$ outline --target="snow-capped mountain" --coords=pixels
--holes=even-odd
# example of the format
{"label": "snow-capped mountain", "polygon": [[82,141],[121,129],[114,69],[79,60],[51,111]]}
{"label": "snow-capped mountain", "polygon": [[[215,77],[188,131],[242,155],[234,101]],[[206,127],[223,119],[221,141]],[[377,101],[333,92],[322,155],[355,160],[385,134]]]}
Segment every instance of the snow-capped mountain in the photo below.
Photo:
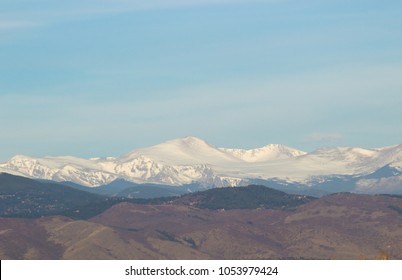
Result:
{"label": "snow-capped mountain", "polygon": [[119,157],[83,159],[74,157],[52,157],[36,158],[19,155],[0,165],[0,171],[33,178],[61,181],[69,181],[91,187],[107,184],[119,178],[138,183],[154,183],[174,185],[178,186],[195,182],[205,186],[233,186],[245,184],[251,179],[276,179],[291,182],[300,182],[305,183],[314,178],[325,176],[352,175],[363,176],[372,173],[381,168],[388,165],[397,170],[402,170],[402,144],[395,146],[377,149],[369,149],[346,147],[325,148],[309,153],[281,145],[273,144],[250,150],[219,148],[193,136],[173,140],[147,148],[137,149]]}
{"label": "snow-capped mountain", "polygon": [[233,156],[246,162],[262,162],[272,160],[294,158],[306,154],[305,152],[277,144],[271,144],[261,148],[249,150],[237,149],[229,149],[221,148],[222,151]]}

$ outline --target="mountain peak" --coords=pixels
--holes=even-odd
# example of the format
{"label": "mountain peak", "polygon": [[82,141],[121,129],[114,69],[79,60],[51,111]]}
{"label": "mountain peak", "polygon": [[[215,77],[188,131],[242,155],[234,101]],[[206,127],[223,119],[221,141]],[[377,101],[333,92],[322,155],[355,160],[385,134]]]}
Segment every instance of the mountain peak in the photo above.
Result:
{"label": "mountain peak", "polygon": [[11,161],[28,160],[32,160],[33,158],[28,156],[22,155],[17,155],[13,156],[10,160]]}
{"label": "mountain peak", "polygon": [[192,148],[196,148],[202,146],[208,146],[213,147],[212,145],[208,143],[204,140],[193,136],[185,136],[187,137],[178,138],[171,140],[168,141],[158,145],[156,146],[163,145],[171,145],[184,146]]}
{"label": "mountain peak", "polygon": [[266,150],[279,152],[284,153],[292,157],[298,156],[306,154],[306,152],[293,148],[280,144],[269,144],[261,148],[258,149],[262,150]]}
{"label": "mountain peak", "polygon": [[216,147],[199,138],[191,136],[181,138],[173,139],[154,146],[135,150],[125,155],[119,159],[119,162],[126,162],[141,158],[145,158],[153,162],[158,162],[163,164],[176,165],[206,165],[210,164],[215,165],[220,165],[229,161],[237,161],[239,160],[227,154]]}
{"label": "mountain peak", "polygon": [[226,149],[222,148],[221,150],[234,156],[235,157],[247,162],[259,162],[272,160],[276,159],[280,159],[293,158],[306,154],[305,152],[292,148],[279,144],[269,144],[260,148],[247,150],[239,149]]}

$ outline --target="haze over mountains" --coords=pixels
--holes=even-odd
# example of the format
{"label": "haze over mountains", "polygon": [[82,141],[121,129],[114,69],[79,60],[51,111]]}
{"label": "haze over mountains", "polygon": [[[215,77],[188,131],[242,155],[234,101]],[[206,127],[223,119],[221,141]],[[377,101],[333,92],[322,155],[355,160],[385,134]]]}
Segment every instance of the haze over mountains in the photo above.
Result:
{"label": "haze over mountains", "polygon": [[122,179],[139,184],[149,183],[176,186],[195,184],[202,188],[248,185],[252,183],[265,181],[286,186],[320,187],[325,186],[330,193],[338,191],[335,181],[340,181],[349,186],[347,190],[364,193],[402,193],[402,144],[389,147],[374,149],[367,149],[352,147],[344,147],[324,148],[308,153],[282,145],[273,144],[251,150],[220,148],[214,146],[196,137],[187,137],[172,140],[155,146],[135,150],[119,157],[85,159],[68,156],[35,158],[27,156],[18,155],[0,165],[0,172],[4,172],[36,179],[43,179],[62,182],[67,181],[90,187],[95,187],[108,184],[118,179]]}

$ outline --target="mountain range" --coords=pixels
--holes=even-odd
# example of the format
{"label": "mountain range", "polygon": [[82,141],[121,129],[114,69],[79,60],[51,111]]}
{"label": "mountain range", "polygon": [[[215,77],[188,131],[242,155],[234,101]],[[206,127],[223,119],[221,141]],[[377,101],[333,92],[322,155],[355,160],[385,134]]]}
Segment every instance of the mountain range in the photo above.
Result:
{"label": "mountain range", "polygon": [[346,147],[324,148],[308,153],[281,145],[268,145],[259,149],[249,150],[218,148],[198,138],[186,137],[143,149],[139,149],[117,158],[103,158],[83,159],[71,157],[51,157],[37,158],[17,156],[0,165],[0,259],[402,259],[402,196],[394,194],[402,194],[402,145],[376,149],[350,148]]}
{"label": "mountain range", "polygon": [[60,182],[70,182],[88,187],[97,187],[107,185],[120,180],[130,183],[176,186],[196,186],[200,189],[231,186],[243,186],[255,183],[286,189],[316,189],[328,192],[349,191],[360,193],[402,193],[402,144],[383,148],[369,149],[354,147],[344,147],[322,148],[309,153],[275,143],[252,150],[220,148],[210,144],[203,140],[195,137],[186,137],[168,141],[151,147],[137,149],[119,157],[94,158],[86,159],[69,156],[49,156],[38,158],[20,155],[15,156],[5,163],[0,164],[0,172],[8,173],[25,177]]}
{"label": "mountain range", "polygon": [[391,195],[368,195],[345,193],[332,194],[319,198],[287,194],[283,192],[260,186],[217,188],[180,196],[156,200],[119,200],[83,193],[70,187],[50,184],[12,175],[2,174],[0,180],[0,259],[82,259],[86,260],[109,259],[243,259],[402,259],[402,197]]}

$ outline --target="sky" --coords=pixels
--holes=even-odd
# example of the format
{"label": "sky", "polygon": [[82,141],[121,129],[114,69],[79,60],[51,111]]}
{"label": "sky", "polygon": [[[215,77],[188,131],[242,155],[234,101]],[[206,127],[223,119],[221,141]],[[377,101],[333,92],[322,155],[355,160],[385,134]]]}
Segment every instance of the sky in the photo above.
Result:
{"label": "sky", "polygon": [[402,1],[344,0],[156,0],[76,0],[62,1],[40,0],[0,0],[0,163],[17,154],[34,156],[69,155],[83,157],[118,156],[137,148],[150,146],[172,139],[191,135],[201,138],[218,147],[252,149],[275,142],[310,152],[320,147],[353,146],[375,148],[402,143]]}

